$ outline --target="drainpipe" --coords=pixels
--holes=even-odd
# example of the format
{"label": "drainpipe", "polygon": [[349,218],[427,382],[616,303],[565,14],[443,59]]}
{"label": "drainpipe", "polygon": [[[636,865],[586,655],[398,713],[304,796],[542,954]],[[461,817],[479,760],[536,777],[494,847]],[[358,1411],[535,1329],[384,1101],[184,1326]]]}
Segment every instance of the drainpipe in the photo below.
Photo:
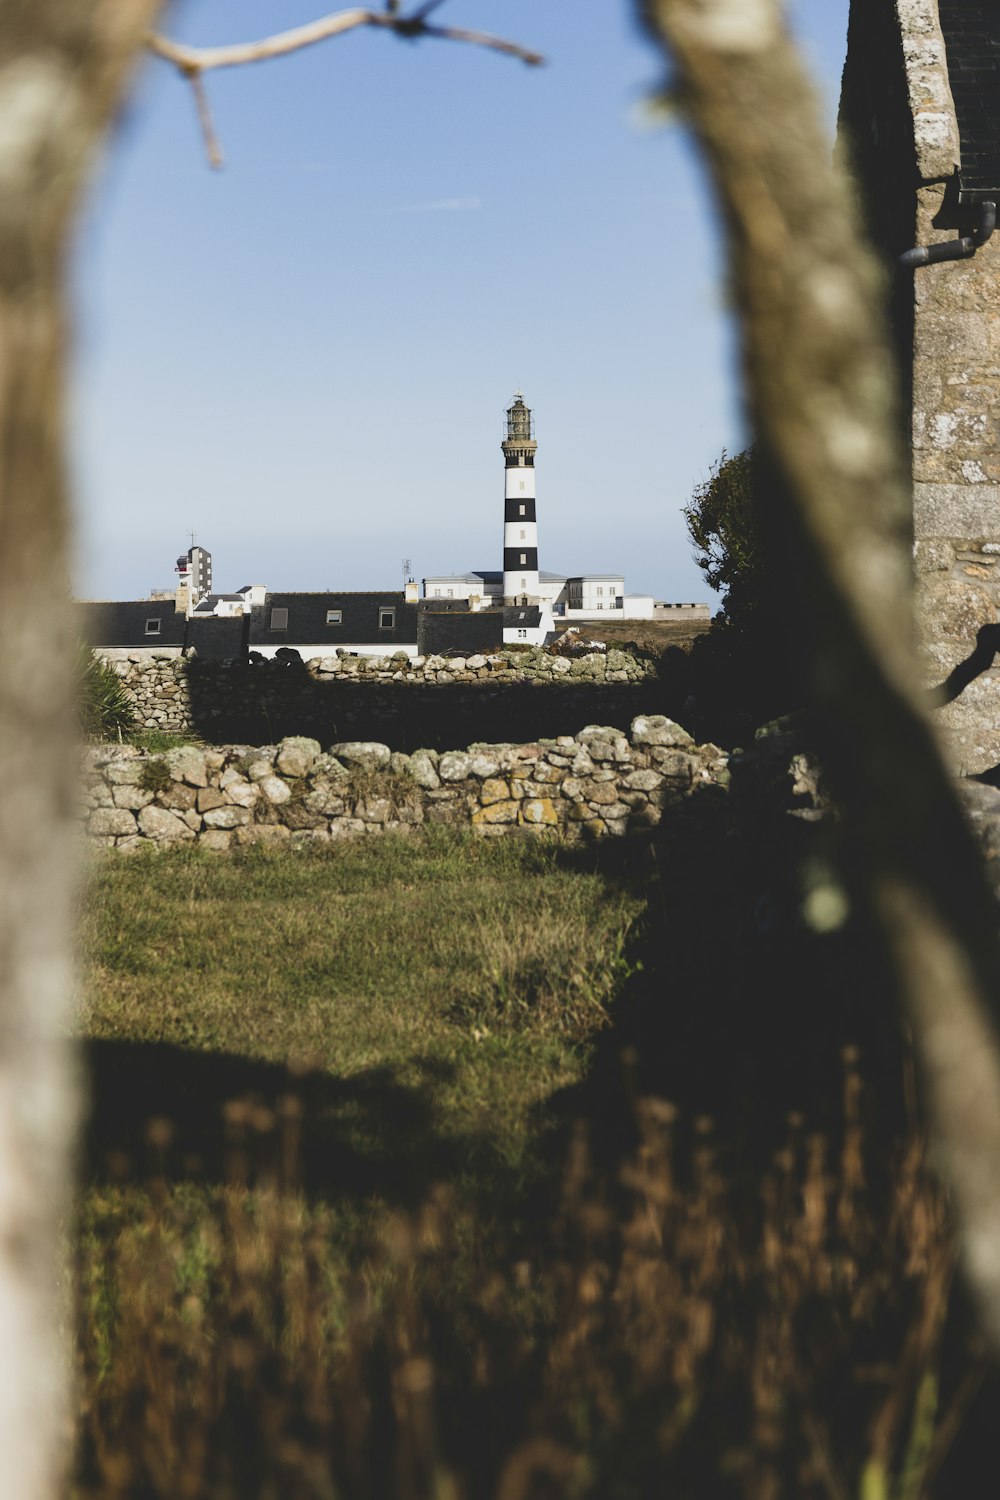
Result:
{"label": "drainpipe", "polygon": [[971,258],[979,247],[988,242],[996,229],[997,219],[997,204],[993,201],[985,201],[980,204],[980,223],[972,234],[950,241],[909,249],[899,257],[899,264],[908,269],[943,261]]}

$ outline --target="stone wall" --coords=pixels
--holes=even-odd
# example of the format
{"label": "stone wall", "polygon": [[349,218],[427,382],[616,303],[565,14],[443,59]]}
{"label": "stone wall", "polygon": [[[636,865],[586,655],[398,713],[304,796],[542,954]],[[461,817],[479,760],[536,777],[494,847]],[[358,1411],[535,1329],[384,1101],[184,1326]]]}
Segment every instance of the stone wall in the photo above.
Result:
{"label": "stone wall", "polygon": [[[860,183],[870,231],[886,262],[890,308],[903,381],[905,434],[912,438],[915,611],[928,684],[939,683],[973,648],[978,628],[997,621],[1000,601],[1000,236],[969,258],[905,271],[897,266],[898,254],[910,247],[954,239],[974,228],[975,210],[958,208],[956,188],[961,148],[937,0],[853,0],[841,122]],[[1000,762],[1000,668],[981,675],[940,716],[957,767],[975,773]]]}
{"label": "stone wall", "polygon": [[457,659],[438,657],[359,657],[343,653],[302,663],[296,660],[224,664],[191,658],[135,656],[107,663],[120,678],[142,727],[176,733],[193,733],[212,744],[273,742],[297,733],[321,740],[378,739],[403,752],[425,745],[444,750],[477,738],[535,739],[597,717],[624,730],[639,711],[657,709],[655,664],[619,650],[574,657],[555,656],[543,651],[511,652]]}
{"label": "stone wall", "polygon": [[408,756],[375,742],[337,743],[324,752],[317,741],[295,736],[273,746],[182,747],[158,756],[127,746],[90,748],[86,756],[81,821],[94,843],[123,850],[186,843],[217,851],[252,844],[325,844],[345,838],[413,829],[423,824],[448,824],[490,836],[524,832],[557,834],[571,840],[620,836],[654,828],[666,807],[695,793],[728,785],[728,758],[716,746],[697,746],[682,728],[664,716],[638,716],[625,735],[612,726],[589,726],[577,734],[526,744],[476,744],[457,752],[420,749]]}

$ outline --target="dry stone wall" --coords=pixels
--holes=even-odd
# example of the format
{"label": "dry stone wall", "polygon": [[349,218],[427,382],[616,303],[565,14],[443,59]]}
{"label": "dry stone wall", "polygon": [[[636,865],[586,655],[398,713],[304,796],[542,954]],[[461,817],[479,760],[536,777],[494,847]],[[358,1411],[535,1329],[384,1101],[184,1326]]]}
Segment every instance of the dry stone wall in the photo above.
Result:
{"label": "dry stone wall", "polygon": [[[649,698],[657,676],[654,663],[617,650],[574,657],[555,656],[541,650],[462,658],[392,656],[364,658],[343,653],[303,662],[293,659],[229,664],[139,653],[107,663],[120,679],[141,727],[173,733],[195,733],[202,739],[218,743],[274,740],[300,733],[324,742],[351,737],[387,741],[402,751],[433,743],[440,749],[466,743],[475,735],[530,739],[588,718],[616,719],[624,729],[640,709],[662,706]],[[602,709],[593,709],[593,689],[600,689]]]}
{"label": "dry stone wall", "polygon": [[512,833],[551,833],[571,840],[613,837],[654,828],[666,807],[696,793],[728,785],[728,759],[715,745],[697,746],[686,731],[663,715],[636,716],[627,735],[610,726],[591,725],[576,734],[525,744],[481,744],[442,753],[427,748],[405,755],[377,742],[342,742],[324,751],[317,740],[292,736],[273,746],[182,747],[160,756],[125,746],[90,747],[86,756],[81,823],[95,844],[126,851],[185,843],[217,851],[253,844],[327,844],[344,838],[413,830],[424,824],[447,824],[491,837]]}

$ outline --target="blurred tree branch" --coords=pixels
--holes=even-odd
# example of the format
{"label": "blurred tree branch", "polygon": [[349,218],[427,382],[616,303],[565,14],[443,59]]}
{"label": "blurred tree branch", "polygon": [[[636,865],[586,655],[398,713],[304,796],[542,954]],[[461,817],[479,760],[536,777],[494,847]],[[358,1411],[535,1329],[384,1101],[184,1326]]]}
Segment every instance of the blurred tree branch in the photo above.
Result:
{"label": "blurred tree branch", "polygon": [[220,68],[239,66],[283,56],[363,27],[381,28],[409,41],[427,37],[463,42],[514,57],[530,65],[540,65],[544,60],[542,56],[513,42],[479,31],[428,24],[427,16],[439,7],[443,0],[427,0],[416,11],[406,15],[399,14],[397,4],[392,3],[383,11],[357,7],[335,12],[302,26],[252,42],[209,48],[192,48],[174,42],[156,33],[150,33],[145,42],[151,52],[173,64],[192,84],[209,162],[214,167],[222,166],[223,158],[212,122],[202,78],[203,73]]}
{"label": "blurred tree branch", "polygon": [[748,413],[776,482],[761,490],[771,513],[763,518],[790,558],[793,619],[809,636],[803,667],[823,750],[838,789],[865,898],[878,922],[921,1059],[933,1123],[958,1211],[965,1261],[996,1347],[1000,1347],[1000,1064],[993,1016],[1000,985],[996,909],[930,725],[921,711],[913,652],[908,534],[909,486],[877,268],[864,243],[848,185],[834,172],[812,89],[775,0],[640,0],[640,15],[677,70],[678,92],[707,160],[727,230],[730,271],[740,315]]}
{"label": "blurred tree branch", "polygon": [[74,782],[73,655],[67,580],[68,507],[64,452],[67,250],[78,204],[97,150],[115,117],[159,0],[0,0],[0,448],[0,893],[0,1439],[4,1490],[19,1500],[49,1500],[62,1492],[71,1431],[63,1334],[70,1319],[59,1243],[68,1221],[78,1094],[70,1045],[72,856],[67,824]]}

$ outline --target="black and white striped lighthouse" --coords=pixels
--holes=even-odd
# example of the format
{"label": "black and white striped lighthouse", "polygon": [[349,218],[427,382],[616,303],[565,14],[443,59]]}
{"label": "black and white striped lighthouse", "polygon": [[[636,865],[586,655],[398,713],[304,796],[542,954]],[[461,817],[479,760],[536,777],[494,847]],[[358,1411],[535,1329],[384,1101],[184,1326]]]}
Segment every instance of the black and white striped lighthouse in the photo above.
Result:
{"label": "black and white striped lighthouse", "polygon": [[521,391],[515,391],[512,403],[506,410],[506,431],[501,445],[505,460],[505,506],[503,556],[503,595],[505,602],[534,601],[539,593],[535,483],[534,472],[536,444],[532,416]]}

